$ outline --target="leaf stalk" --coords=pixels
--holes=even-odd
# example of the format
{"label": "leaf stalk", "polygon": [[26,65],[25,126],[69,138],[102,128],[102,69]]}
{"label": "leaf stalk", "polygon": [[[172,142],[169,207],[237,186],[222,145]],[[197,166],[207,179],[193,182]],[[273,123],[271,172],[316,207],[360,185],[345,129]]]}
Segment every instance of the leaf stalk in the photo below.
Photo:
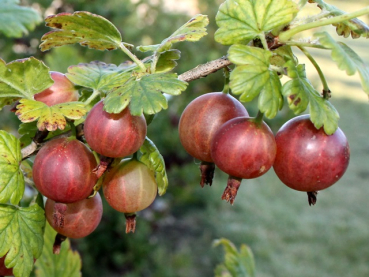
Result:
{"label": "leaf stalk", "polygon": [[[298,47],[305,55],[310,61],[313,65],[318,73],[319,77],[321,80],[323,87],[323,92],[330,92],[330,90],[328,86],[328,84],[324,75],[320,67],[313,57],[312,56],[304,47],[298,46]],[[327,98],[326,96],[325,98]]]}
{"label": "leaf stalk", "polygon": [[335,24],[355,18],[369,13],[369,6],[366,7],[357,11],[330,18],[318,20],[316,21],[301,25],[281,33],[280,32],[279,39],[282,42],[287,42],[291,37],[300,32],[311,29],[319,27],[328,25]]}
{"label": "leaf stalk", "polygon": [[125,43],[121,43],[120,45],[120,49],[128,56],[132,59],[131,60],[137,64],[144,73],[146,71],[146,67],[142,61],[140,60],[131,52],[129,50],[124,44]]}

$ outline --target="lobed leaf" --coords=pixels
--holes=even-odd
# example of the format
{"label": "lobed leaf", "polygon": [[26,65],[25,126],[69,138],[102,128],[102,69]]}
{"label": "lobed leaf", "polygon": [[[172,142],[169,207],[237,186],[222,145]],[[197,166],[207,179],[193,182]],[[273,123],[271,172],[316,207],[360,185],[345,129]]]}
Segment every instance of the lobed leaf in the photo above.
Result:
{"label": "lobed leaf", "polygon": [[290,0],[260,0],[256,1],[250,0],[226,0],[219,8],[219,10],[216,16],[216,22],[219,28],[215,34],[215,40],[220,43],[226,45],[239,44],[246,44],[253,39],[262,33],[272,31],[273,29],[280,28],[286,25],[294,19],[298,11],[297,4]]}
{"label": "lobed leaf", "polygon": [[139,46],[136,48],[140,51],[145,52],[150,51],[157,52],[161,53],[169,50],[172,46],[175,43],[183,41],[196,41],[200,40],[203,36],[207,35],[206,26],[210,23],[207,15],[198,14],[183,25],[171,35],[167,38],[163,40],[160,44],[155,45],[143,46]]}
{"label": "lobed leaf", "polygon": [[77,11],[72,14],[70,13],[62,13],[45,18],[46,26],[55,29],[42,36],[41,40],[43,41],[40,45],[41,51],[46,51],[54,47],[57,47],[65,45],[78,43],[83,46],[98,50],[113,50],[120,47],[122,38],[120,33],[116,27],[109,21],[102,16],[83,11]]}
{"label": "lobed leaf", "polygon": [[8,37],[12,37],[19,38],[26,34],[30,31],[34,30],[37,24],[41,23],[42,19],[38,12],[34,9],[29,7],[19,6],[19,1],[6,1],[2,0],[0,3],[1,7],[0,12],[0,32],[4,33]]}
{"label": "lobed leaf", "polygon": [[223,263],[219,265],[216,269],[216,277],[230,276],[235,277],[251,277],[255,276],[255,263],[253,255],[251,250],[246,244],[242,244],[239,252],[231,241],[227,239],[221,238],[223,239],[216,240],[213,244],[215,247],[221,245],[223,246],[225,253],[225,258]]}
{"label": "lobed leaf", "polygon": [[335,41],[327,32],[321,32],[315,34],[321,44],[328,49],[332,50],[331,56],[333,61],[335,61],[339,69],[345,70],[348,75],[353,75],[358,71],[361,79],[361,83],[364,91],[369,95],[369,68],[363,61],[358,54],[357,54],[349,47],[345,43]]}
{"label": "lobed leaf", "polygon": [[20,277],[29,276],[34,264],[34,259],[37,259],[41,255],[43,247],[43,235],[45,223],[45,217],[43,209],[38,202],[26,208],[2,204],[0,204],[0,256],[4,256],[6,253],[5,265],[9,268],[13,268],[14,277]]}
{"label": "lobed leaf", "polygon": [[131,75],[128,71],[137,65],[130,63],[123,63],[118,66],[113,64],[107,64],[103,62],[97,61],[87,63],[82,63],[68,67],[68,73],[66,73],[67,78],[73,82],[74,84],[100,91],[105,92],[112,90],[114,88],[121,86],[128,80]]}
{"label": "lobed leaf", "polygon": [[297,68],[291,60],[285,64],[288,74],[292,79],[284,84],[282,91],[283,95],[287,97],[289,107],[293,110],[296,115],[306,110],[308,104],[310,103],[310,118],[314,125],[318,129],[323,127],[325,132],[329,135],[334,133],[338,127],[339,114],[332,104],[321,96],[314,88],[306,77],[305,69],[303,65],[298,65]]}
{"label": "lobed leaf", "polygon": [[37,127],[39,130],[44,131],[42,130],[54,131],[58,129],[63,130],[67,123],[65,118],[75,120],[79,119],[87,113],[87,111],[83,103],[79,102],[70,102],[49,106],[41,102],[33,100],[21,99],[19,105],[17,105],[17,109],[16,114],[21,121],[25,123],[32,122],[38,120]]}
{"label": "lobed leaf", "polygon": [[19,203],[23,196],[25,185],[23,174],[20,168],[20,164],[22,160],[22,156],[21,152],[20,141],[14,136],[6,132],[7,131],[0,130],[0,203],[8,203],[10,200],[10,203],[16,205]]}
{"label": "lobed leaf", "polygon": [[132,115],[138,116],[143,113],[148,114],[154,114],[159,112],[163,109],[167,109],[167,100],[163,94],[164,93],[172,95],[179,95],[182,91],[186,89],[187,83],[178,79],[177,74],[171,73],[161,73],[157,74],[146,75],[138,79],[131,77],[123,86],[108,94],[104,101],[104,109],[109,113],[119,113],[126,107],[129,105],[130,111]]}
{"label": "lobed leaf", "polygon": [[[336,26],[336,30],[337,34],[346,38],[350,36],[350,34],[352,38],[357,38],[362,36],[368,38],[369,36],[369,26],[368,26],[362,21],[357,18],[353,18],[353,19],[348,20],[332,25]],[[318,7],[326,12],[330,12],[326,15],[333,16],[338,16],[346,14],[346,13],[335,6],[326,3],[322,0],[313,0],[310,2],[314,2],[318,4]]]}
{"label": "lobed leaf", "polygon": [[7,64],[0,58],[0,98],[7,104],[13,100],[20,98],[33,99],[34,94],[38,93],[51,86],[54,82],[50,76],[48,67],[42,62],[32,57],[24,59],[16,60]]}
{"label": "lobed leaf", "polygon": [[166,172],[164,159],[155,145],[147,136],[144,142],[140,149],[142,155],[139,160],[146,165],[153,171],[155,172],[155,177],[158,187],[158,192],[161,197],[165,193],[168,186],[168,180]]}
{"label": "lobed leaf", "polygon": [[57,233],[47,222],[44,235],[44,244],[42,254],[35,264],[35,277],[77,277],[81,276],[81,269],[82,265],[81,258],[78,252],[72,250],[69,239],[67,239],[62,243],[60,253],[57,255],[53,254],[53,246],[55,237]]}
{"label": "lobed leaf", "polygon": [[264,66],[268,67],[270,63],[270,59],[272,56],[272,52],[259,48],[243,45],[235,44],[230,47],[228,51],[228,59],[233,63],[237,65],[244,65],[248,64],[258,66]]}
{"label": "lobed leaf", "polygon": [[264,113],[269,118],[273,118],[282,107],[283,103],[283,99],[281,93],[281,85],[277,73],[269,68],[270,64],[271,52],[263,49],[242,45],[234,45],[229,48],[228,56],[229,60],[236,64],[236,68],[230,73],[230,87],[235,95],[240,95],[239,101],[244,102],[249,102],[259,95],[259,101],[258,106],[260,111]]}

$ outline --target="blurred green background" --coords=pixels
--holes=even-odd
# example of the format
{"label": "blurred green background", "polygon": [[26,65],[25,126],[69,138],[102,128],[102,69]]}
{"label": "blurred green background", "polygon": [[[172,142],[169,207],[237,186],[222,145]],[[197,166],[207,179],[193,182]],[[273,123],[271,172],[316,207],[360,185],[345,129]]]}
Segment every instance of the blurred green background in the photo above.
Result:
{"label": "blurred green background", "polygon": [[[221,201],[220,197],[226,184],[227,176],[216,169],[213,186],[199,187],[199,162],[188,156],[179,143],[177,126],[180,115],[184,108],[192,99],[206,92],[219,91],[223,88],[222,72],[218,72],[200,80],[193,81],[182,95],[171,99],[168,110],[161,112],[149,127],[148,135],[155,143],[165,158],[169,179],[169,187],[167,193],[155,201],[152,206],[138,214],[136,234],[125,234],[125,217],[105,204],[103,219],[96,231],[85,239],[73,240],[72,244],[81,254],[83,261],[83,276],[169,277],[178,276],[214,276],[214,267],[224,258],[221,248],[212,248],[213,240],[222,237],[228,238],[236,244],[246,243],[254,251],[257,277],[288,277],[369,276],[369,168],[369,111],[367,96],[362,92],[358,75],[348,77],[329,59],[330,52],[312,51],[325,73],[332,92],[332,102],[340,113],[340,127],[347,135],[351,148],[351,161],[347,172],[338,183],[318,195],[318,203],[312,207],[308,206],[306,194],[291,190],[283,185],[272,170],[260,178],[253,180],[244,180],[234,205]],[[122,34],[123,40],[135,45],[159,43],[194,15],[200,13],[209,15],[210,23],[208,30],[209,35],[197,43],[180,43],[177,48],[183,53],[176,72],[181,73],[198,65],[226,54],[227,48],[216,43],[212,38],[216,28],[214,17],[222,0],[133,0],[129,1],[109,0],[102,1],[60,0],[22,1],[39,10],[43,17],[51,14],[83,10],[104,16],[115,24]],[[125,61],[126,57],[118,51],[103,52],[87,49],[78,45],[62,47],[43,53],[38,49],[41,36],[50,30],[42,24],[30,34],[19,39],[9,39],[0,34],[0,57],[7,62],[32,55],[44,61],[52,70],[66,72],[68,66],[96,60],[117,64]],[[355,40],[339,38],[353,48],[365,61],[369,62],[368,43],[365,39]],[[369,1],[326,1],[348,11],[353,11],[367,5]],[[4,108],[0,115],[0,128],[11,131],[18,120]],[[294,114],[284,108],[276,118],[268,121],[274,132]],[[308,60],[296,52],[300,62],[306,63],[309,80],[321,90],[319,80]],[[246,106],[252,116],[256,113],[255,103],[248,103]],[[334,34],[334,27],[325,27],[329,31]],[[368,22],[368,17],[362,17],[364,21]]]}

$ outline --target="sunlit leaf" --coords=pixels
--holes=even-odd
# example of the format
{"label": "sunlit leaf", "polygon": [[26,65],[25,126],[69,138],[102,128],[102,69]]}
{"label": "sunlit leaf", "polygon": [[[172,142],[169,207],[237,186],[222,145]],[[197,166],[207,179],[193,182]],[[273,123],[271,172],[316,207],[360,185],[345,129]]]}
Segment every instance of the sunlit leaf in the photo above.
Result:
{"label": "sunlit leaf", "polygon": [[81,276],[81,267],[82,265],[81,258],[78,252],[72,250],[69,239],[67,239],[62,243],[60,251],[58,255],[53,254],[53,246],[55,237],[57,233],[47,222],[46,225],[44,239],[44,243],[42,255],[37,260],[35,264],[35,273],[36,277],[77,277]]}
{"label": "sunlit leaf", "polygon": [[25,186],[23,175],[20,169],[20,163],[22,160],[21,150],[20,145],[20,141],[14,136],[0,129],[0,203],[7,203],[9,200],[11,204],[17,205],[21,199],[23,195]]}
{"label": "sunlit leaf", "polygon": [[332,50],[331,56],[333,60],[337,63],[339,69],[345,70],[348,75],[353,75],[358,71],[361,79],[361,83],[364,91],[369,95],[369,68],[360,57],[360,56],[344,43],[335,41],[327,32],[322,32],[314,35],[319,39],[319,42],[325,47]]}
{"label": "sunlit leaf", "polygon": [[216,240],[213,245],[216,247],[222,245],[225,253],[224,262],[217,267],[215,271],[215,277],[251,277],[255,276],[255,263],[252,251],[246,244],[242,244],[239,252],[233,243],[230,240],[222,238],[223,239]]}
{"label": "sunlit leaf", "polygon": [[29,276],[34,264],[34,259],[37,259],[41,255],[43,247],[43,235],[45,223],[45,217],[43,209],[37,202],[29,207],[23,208],[11,205],[0,204],[0,256],[4,256],[6,253],[5,265],[9,268],[13,268],[14,277],[22,277]]}
{"label": "sunlit leaf", "polygon": [[158,187],[158,191],[159,195],[164,195],[168,186],[168,180],[166,172],[164,159],[155,145],[150,139],[146,137],[145,141],[140,149],[141,154],[140,161],[148,166],[151,170],[155,172],[155,177]]}
{"label": "sunlit leaf", "polygon": [[207,35],[206,27],[209,23],[208,15],[203,15],[199,14],[192,18],[188,22],[183,25],[171,35],[167,38],[162,41],[161,43],[156,45],[142,46],[137,47],[138,50],[144,52],[151,51],[164,52],[172,48],[172,44],[182,41],[196,41],[200,40],[203,36]]}
{"label": "sunlit leaf", "polygon": [[[336,26],[336,30],[337,34],[346,38],[350,36],[351,34],[352,38],[357,38],[361,36],[368,38],[369,36],[369,27],[362,21],[357,18],[353,18],[353,19],[348,20],[332,25]],[[346,13],[335,6],[326,3],[322,0],[314,0],[313,2],[317,3],[319,8],[320,8],[326,12],[330,12],[326,14],[328,15],[326,16],[338,16],[346,14]]]}
{"label": "sunlit leaf", "polygon": [[16,60],[7,64],[0,58],[0,98],[4,98],[9,100],[9,98],[20,98],[33,99],[34,94],[38,93],[51,86],[54,82],[50,76],[48,67],[43,62],[38,60],[33,57],[20,60]]}
{"label": "sunlit leaf", "polygon": [[12,37],[19,38],[31,31],[36,27],[36,25],[42,22],[42,18],[36,10],[32,8],[23,6],[19,6],[19,1],[6,1],[2,0],[0,3],[1,7],[0,12],[0,32],[4,34],[8,37]]}
{"label": "sunlit leaf", "polygon": [[122,38],[120,33],[116,27],[109,21],[102,16],[83,11],[77,11],[72,14],[70,13],[62,13],[45,18],[46,26],[53,28],[53,30],[45,34],[41,39],[43,41],[40,46],[42,51],[46,51],[54,47],[57,47],[65,45],[78,43],[83,46],[87,46],[90,48],[100,50],[113,50],[119,48],[121,43]]}
{"label": "sunlit leaf", "polygon": [[269,68],[270,64],[271,52],[263,49],[242,45],[234,45],[229,48],[228,54],[229,60],[237,65],[235,69],[231,72],[230,79],[230,86],[234,95],[240,95],[239,101],[244,102],[249,102],[259,95],[259,99],[258,106],[260,111],[264,113],[266,117],[273,118],[281,108],[283,104],[283,98],[281,94],[281,84],[277,73]]}
{"label": "sunlit leaf", "polygon": [[103,62],[96,61],[89,63],[81,63],[77,65],[70,66],[68,69],[68,73],[66,73],[67,78],[73,82],[74,84],[100,91],[105,92],[111,90],[124,84],[128,80],[132,73],[126,72],[131,68],[135,66],[131,63],[125,63],[118,66],[113,64],[107,64]]}
{"label": "sunlit leaf", "polygon": [[163,109],[167,109],[167,100],[163,93],[174,95],[178,95],[187,88],[187,83],[179,80],[177,74],[161,73],[157,74],[146,75],[138,79],[132,78],[126,82],[123,86],[108,94],[104,101],[104,109],[109,113],[120,113],[125,107],[129,106],[131,114],[137,116],[143,113],[148,114],[154,114],[159,112]]}
{"label": "sunlit leaf", "polygon": [[230,45],[238,43],[246,44],[251,40],[264,32],[268,32],[276,28],[279,28],[286,25],[294,19],[298,11],[297,5],[292,0],[260,0],[256,1],[250,0],[226,0],[220,7],[216,17],[216,22],[219,28],[215,34],[215,40],[220,43],[226,45]]}
{"label": "sunlit leaf", "polygon": [[32,122],[38,120],[37,127],[39,130],[44,131],[42,130],[54,131],[59,128],[59,129],[63,130],[67,124],[65,118],[75,120],[79,119],[87,113],[87,111],[83,103],[79,102],[70,102],[59,104],[52,106],[48,106],[42,102],[31,100],[21,99],[19,104],[17,108],[16,114],[21,121],[25,123]]}
{"label": "sunlit leaf", "polygon": [[284,96],[286,96],[288,101],[289,107],[297,114],[303,112],[307,107],[308,103],[310,103],[310,118],[314,125],[318,129],[323,127],[325,132],[329,135],[334,133],[338,126],[339,114],[332,104],[321,96],[311,84],[306,77],[305,69],[303,65],[295,66],[292,61],[286,63],[285,67],[287,68],[288,76],[292,78],[292,80],[286,82],[283,87],[282,91]]}

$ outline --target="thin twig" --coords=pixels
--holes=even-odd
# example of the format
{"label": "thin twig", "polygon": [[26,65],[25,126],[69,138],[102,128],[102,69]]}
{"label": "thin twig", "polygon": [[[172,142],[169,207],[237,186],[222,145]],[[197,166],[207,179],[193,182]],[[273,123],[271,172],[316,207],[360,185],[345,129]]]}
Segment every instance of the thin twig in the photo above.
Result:
{"label": "thin twig", "polygon": [[[35,154],[40,150],[42,146],[48,142],[50,140],[65,137],[69,137],[71,134],[71,130],[70,130],[66,132],[51,138],[51,139],[40,142],[40,143],[33,141],[27,146],[21,149],[22,159],[23,160],[24,160],[31,156]],[[77,134],[76,133],[77,138],[78,138],[82,137],[84,133],[83,130],[83,123],[80,124],[76,126],[76,130]]]}
{"label": "thin twig", "polygon": [[216,60],[211,61],[205,64],[198,65],[198,66],[190,70],[185,72],[178,76],[179,79],[183,81],[189,82],[197,79],[205,77],[223,68],[232,64],[225,55],[222,57]]}

